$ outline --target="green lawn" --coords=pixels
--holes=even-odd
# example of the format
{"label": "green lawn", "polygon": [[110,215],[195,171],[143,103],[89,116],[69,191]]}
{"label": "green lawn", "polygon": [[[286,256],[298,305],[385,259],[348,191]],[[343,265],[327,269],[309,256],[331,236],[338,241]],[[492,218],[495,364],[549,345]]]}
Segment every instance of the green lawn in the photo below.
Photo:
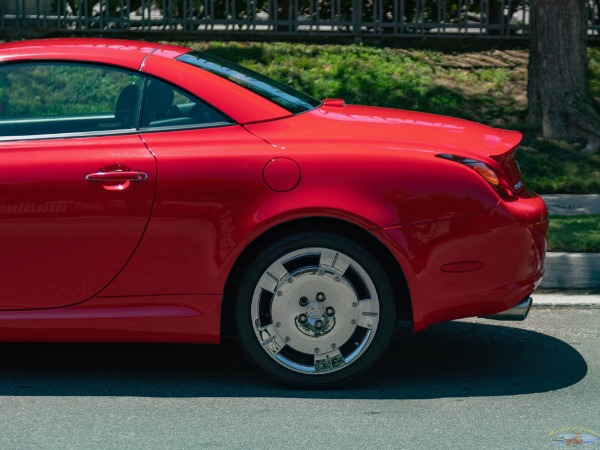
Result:
{"label": "green lawn", "polygon": [[571,252],[600,252],[600,215],[587,215],[561,216],[557,215],[550,218],[549,244],[548,250],[556,252],[568,251]]}
{"label": "green lawn", "polygon": [[[184,44],[237,62],[297,88],[317,98],[342,97],[349,103],[374,105],[417,110],[460,117],[496,126],[522,131],[525,135],[518,157],[526,184],[532,189],[541,193],[600,193],[600,154],[584,157],[578,154],[584,144],[579,141],[541,141],[525,127],[527,103],[526,95],[528,54],[526,50],[489,50],[451,53],[438,51],[386,48],[364,45],[314,45],[287,43],[186,42]],[[595,98],[600,102],[600,49],[590,48],[590,87]]]}

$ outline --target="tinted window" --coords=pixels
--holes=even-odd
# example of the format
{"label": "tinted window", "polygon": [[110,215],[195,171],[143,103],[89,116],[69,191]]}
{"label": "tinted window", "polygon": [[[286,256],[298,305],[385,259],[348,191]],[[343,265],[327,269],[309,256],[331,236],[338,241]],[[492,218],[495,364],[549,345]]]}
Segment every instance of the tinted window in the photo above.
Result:
{"label": "tinted window", "polygon": [[141,76],[131,72],[108,67],[66,63],[49,63],[37,63],[15,64],[0,66],[0,137],[11,136],[41,135],[121,130],[134,128],[137,115],[138,101],[142,80]]}
{"label": "tinted window", "polygon": [[141,123],[141,128],[163,128],[167,127],[188,128],[198,127],[199,125],[210,126],[228,125],[232,122],[220,113],[201,101],[165,82],[155,79],[149,79],[144,90]]}
{"label": "tinted window", "polygon": [[290,87],[248,69],[226,60],[200,52],[195,51],[183,55],[177,58],[178,60],[198,67],[229,80],[269,100],[294,114],[301,113],[313,109],[321,104],[321,102]]}

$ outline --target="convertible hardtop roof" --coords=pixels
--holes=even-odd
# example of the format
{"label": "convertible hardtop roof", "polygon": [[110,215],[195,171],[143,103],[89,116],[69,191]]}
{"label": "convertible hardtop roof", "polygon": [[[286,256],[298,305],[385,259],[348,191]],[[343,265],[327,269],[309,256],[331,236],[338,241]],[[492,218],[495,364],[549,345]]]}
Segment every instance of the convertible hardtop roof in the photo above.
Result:
{"label": "convertible hardtop roof", "polygon": [[219,75],[214,74],[190,64],[174,60],[192,49],[172,45],[139,41],[97,38],[58,38],[13,42],[0,45],[0,65],[5,63],[35,61],[68,61],[110,65],[130,70],[142,72],[150,76],[165,80],[202,99],[238,123],[242,124],[269,121],[291,116],[290,111],[260,95]]}
{"label": "convertible hardtop roof", "polygon": [[129,40],[98,38],[59,38],[57,39],[46,39],[30,40],[6,43],[0,45],[0,62],[23,60],[64,60],[83,61],[118,65],[130,69],[139,70],[146,57],[150,54],[156,54],[171,59],[189,51],[189,48],[157,43]]}

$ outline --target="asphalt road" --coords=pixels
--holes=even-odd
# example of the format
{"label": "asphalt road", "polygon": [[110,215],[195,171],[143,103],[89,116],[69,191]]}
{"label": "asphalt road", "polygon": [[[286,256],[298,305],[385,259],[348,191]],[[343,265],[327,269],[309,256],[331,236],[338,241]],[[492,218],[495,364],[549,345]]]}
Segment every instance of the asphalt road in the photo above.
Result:
{"label": "asphalt road", "polygon": [[272,383],[246,362],[233,342],[219,347],[200,347],[184,345],[124,345],[0,344],[0,449],[42,448],[237,448],[241,449],[300,448],[489,449],[556,449],[550,438],[574,426],[597,434],[600,447],[600,309],[562,309],[558,310],[533,310],[529,318],[523,323],[504,323],[475,319],[442,324],[416,335],[401,330],[391,352],[376,370],[354,384],[335,391],[316,392],[290,390]]}

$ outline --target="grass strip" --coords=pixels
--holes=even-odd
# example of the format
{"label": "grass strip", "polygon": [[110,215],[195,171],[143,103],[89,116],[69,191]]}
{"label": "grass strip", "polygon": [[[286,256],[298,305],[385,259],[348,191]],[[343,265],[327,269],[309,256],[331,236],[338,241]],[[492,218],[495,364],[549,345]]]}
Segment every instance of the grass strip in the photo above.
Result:
{"label": "grass strip", "polygon": [[569,252],[600,253],[600,215],[573,215],[569,216],[561,215],[552,215],[550,218],[550,225],[548,251],[557,252]]}

